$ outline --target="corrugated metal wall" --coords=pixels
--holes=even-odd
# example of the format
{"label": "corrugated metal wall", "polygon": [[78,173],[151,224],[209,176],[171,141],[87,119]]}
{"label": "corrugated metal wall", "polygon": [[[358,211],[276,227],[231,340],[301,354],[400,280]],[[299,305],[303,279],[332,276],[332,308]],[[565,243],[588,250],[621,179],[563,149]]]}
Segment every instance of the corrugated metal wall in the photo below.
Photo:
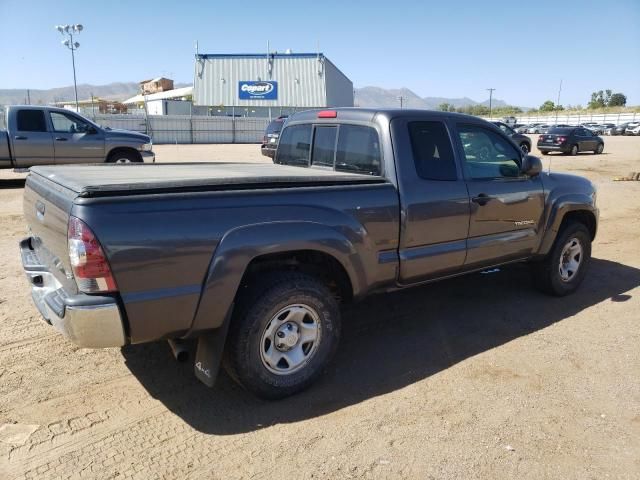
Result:
{"label": "corrugated metal wall", "polygon": [[269,120],[265,118],[247,118],[192,116],[174,115],[148,116],[148,121],[144,116],[124,115],[96,115],[95,121],[104,126],[141,132],[150,134],[155,144],[180,143],[260,143]]}
{"label": "corrugated metal wall", "polygon": [[329,61],[325,59],[326,93],[327,107],[354,107],[354,96],[353,83],[336,67]]}
{"label": "corrugated metal wall", "polygon": [[[277,107],[281,106],[309,108],[326,106],[325,87],[326,75],[318,73],[320,63],[316,57],[306,57],[279,55],[274,57],[271,77],[268,73],[268,63],[266,53],[264,57],[227,57],[197,58],[195,64],[195,73],[193,99],[195,105],[256,106]],[[278,100],[240,100],[238,93],[238,82],[243,81],[278,81]]]}

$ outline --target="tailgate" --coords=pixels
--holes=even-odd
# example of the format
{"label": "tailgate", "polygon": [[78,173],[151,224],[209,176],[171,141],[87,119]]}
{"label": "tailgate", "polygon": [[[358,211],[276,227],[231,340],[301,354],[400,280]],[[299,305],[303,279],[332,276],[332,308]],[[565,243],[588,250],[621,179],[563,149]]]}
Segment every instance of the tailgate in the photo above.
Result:
{"label": "tailgate", "polygon": [[68,294],[77,293],[77,286],[74,280],[68,254],[67,237],[68,219],[76,193],[39,175],[32,173],[27,178],[24,191],[23,204],[24,215],[32,237],[31,246],[38,258],[40,263],[48,269],[62,285]]}

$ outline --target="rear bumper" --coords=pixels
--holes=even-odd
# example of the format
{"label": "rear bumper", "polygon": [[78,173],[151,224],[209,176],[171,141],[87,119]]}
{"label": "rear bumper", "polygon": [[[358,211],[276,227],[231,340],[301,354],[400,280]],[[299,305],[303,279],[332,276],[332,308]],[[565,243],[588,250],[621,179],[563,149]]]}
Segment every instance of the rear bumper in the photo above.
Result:
{"label": "rear bumper", "polygon": [[545,151],[553,151],[568,152],[572,149],[570,145],[562,145],[552,144],[538,143],[537,146],[538,150]]}
{"label": "rear bumper", "polygon": [[272,158],[274,158],[277,147],[275,146],[270,146],[267,144],[263,144],[261,147],[261,151],[262,155]]}
{"label": "rear bumper", "polygon": [[120,347],[126,344],[126,338],[123,319],[116,300],[111,297],[78,294],[70,295],[63,289],[61,284],[49,270],[44,266],[31,246],[31,238],[26,238],[20,242],[20,249],[23,268],[31,286],[32,299],[45,321],[78,346],[89,348]]}

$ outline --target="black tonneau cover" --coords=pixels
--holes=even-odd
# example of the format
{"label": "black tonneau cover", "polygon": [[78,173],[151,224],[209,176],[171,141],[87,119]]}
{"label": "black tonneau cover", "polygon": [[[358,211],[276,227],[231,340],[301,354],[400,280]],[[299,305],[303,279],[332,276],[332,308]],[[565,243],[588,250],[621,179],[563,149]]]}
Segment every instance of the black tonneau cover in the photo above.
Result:
{"label": "black tonneau cover", "polygon": [[263,188],[370,183],[386,183],[385,178],[358,174],[345,173],[315,168],[305,168],[266,163],[157,163],[153,164],[107,164],[40,166],[30,168],[32,172],[75,192],[82,197],[93,197],[167,192]]}

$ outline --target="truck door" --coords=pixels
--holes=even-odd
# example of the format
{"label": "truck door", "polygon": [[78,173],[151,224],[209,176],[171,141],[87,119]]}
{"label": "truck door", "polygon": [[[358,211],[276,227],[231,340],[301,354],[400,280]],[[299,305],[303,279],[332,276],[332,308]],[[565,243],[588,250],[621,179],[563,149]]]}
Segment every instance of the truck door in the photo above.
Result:
{"label": "truck door", "polygon": [[50,111],[49,113],[51,121],[54,141],[55,160],[55,164],[81,163],[93,163],[105,161],[105,148],[104,133],[96,128],[88,122],[80,117],[70,112]]}
{"label": "truck door", "polygon": [[446,123],[441,120],[428,121],[428,117],[423,116],[414,118],[395,118],[391,124],[402,213],[399,252],[400,261],[399,284],[411,284],[460,271],[464,264],[470,212],[469,198],[465,182],[456,162],[449,129]]}
{"label": "truck door", "polygon": [[459,124],[457,126],[457,140],[471,202],[471,210],[465,267],[470,269],[530,256],[538,243],[543,226],[544,200],[544,192],[540,176],[528,177],[520,172],[521,158],[522,152],[505,137],[492,129],[478,124]]}
{"label": "truck door", "polygon": [[35,165],[54,164],[54,154],[52,134],[48,130],[43,109],[20,109],[15,113],[13,129],[9,124],[10,143],[12,147],[12,151],[15,161],[15,166],[19,168],[27,168]]}

